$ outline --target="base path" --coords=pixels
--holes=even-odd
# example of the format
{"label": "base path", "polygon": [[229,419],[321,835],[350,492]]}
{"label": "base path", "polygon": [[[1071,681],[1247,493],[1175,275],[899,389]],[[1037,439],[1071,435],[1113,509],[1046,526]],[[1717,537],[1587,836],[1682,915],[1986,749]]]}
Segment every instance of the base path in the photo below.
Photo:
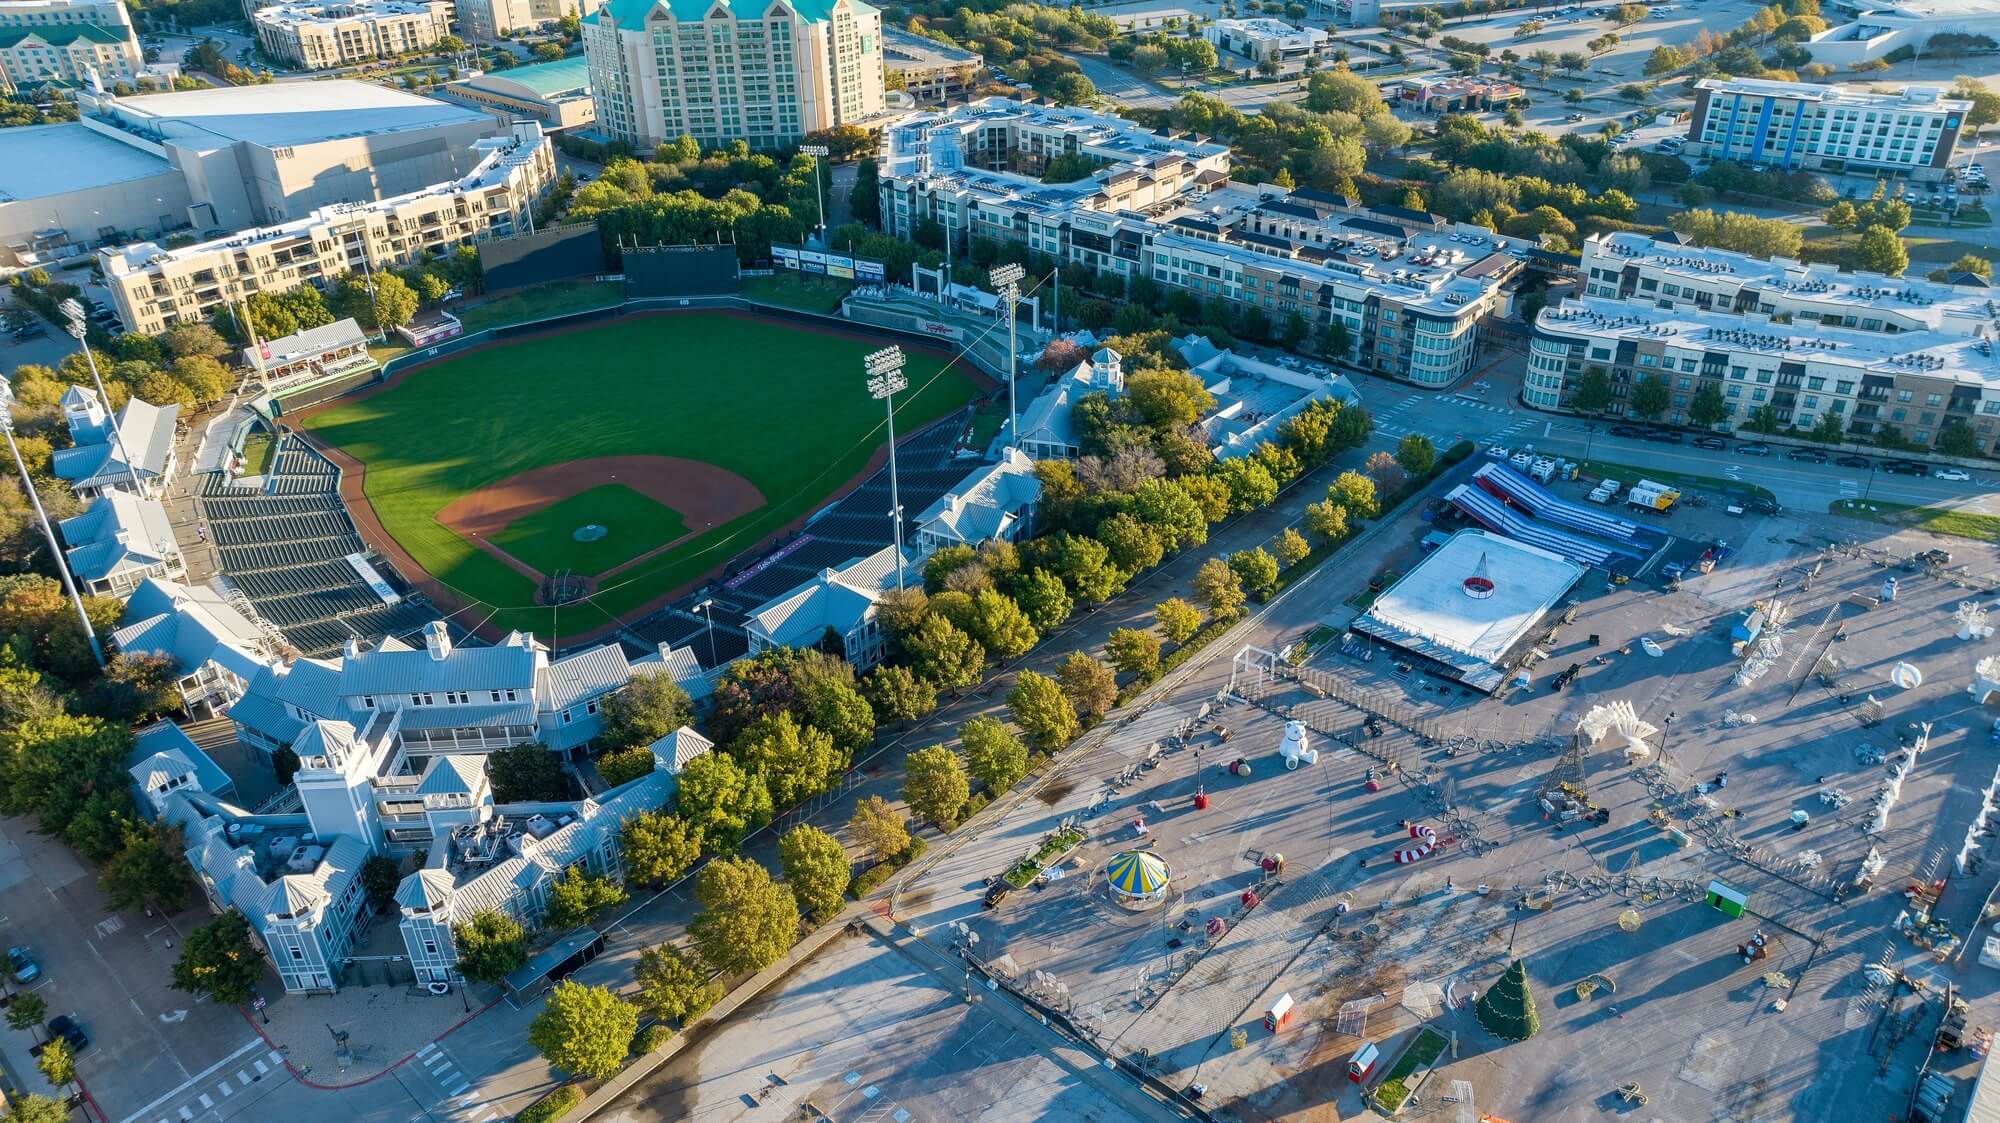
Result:
{"label": "base path", "polygon": [[457,498],[439,512],[436,521],[468,542],[497,556],[511,566],[538,580],[545,576],[495,545],[491,539],[510,524],[561,500],[608,483],[620,483],[681,514],[687,533],[593,577],[601,579],[652,557],[718,525],[765,506],[765,498],[756,487],[738,474],[703,461],[667,456],[627,455],[581,459],[526,471]]}

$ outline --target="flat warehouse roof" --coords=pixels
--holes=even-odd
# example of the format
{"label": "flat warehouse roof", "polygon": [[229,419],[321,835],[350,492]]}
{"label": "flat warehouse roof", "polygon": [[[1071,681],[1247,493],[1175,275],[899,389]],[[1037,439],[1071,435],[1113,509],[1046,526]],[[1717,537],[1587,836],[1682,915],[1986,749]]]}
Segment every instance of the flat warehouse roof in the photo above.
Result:
{"label": "flat warehouse roof", "polygon": [[[1584,567],[1541,549],[1487,531],[1471,529],[1458,532],[1381,595],[1366,614],[1393,627],[1489,663],[1498,661],[1585,573]],[[1481,600],[1467,594],[1464,581],[1477,573],[1491,580],[1491,595]]]}
{"label": "flat warehouse roof", "polygon": [[158,175],[172,170],[167,160],[95,132],[81,124],[73,123],[0,129],[0,202],[39,198]]}
{"label": "flat warehouse roof", "polygon": [[278,82],[258,86],[214,88],[116,99],[117,110],[130,117],[181,124],[227,139],[271,146],[278,146],[468,122],[488,123],[491,119],[483,113],[364,82],[337,80]]}

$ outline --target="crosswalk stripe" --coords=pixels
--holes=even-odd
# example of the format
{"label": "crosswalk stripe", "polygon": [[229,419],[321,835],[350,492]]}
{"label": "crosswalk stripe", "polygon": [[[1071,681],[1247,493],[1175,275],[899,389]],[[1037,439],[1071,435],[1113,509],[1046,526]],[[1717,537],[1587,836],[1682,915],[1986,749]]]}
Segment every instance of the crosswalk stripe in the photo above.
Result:
{"label": "crosswalk stripe", "polygon": [[435,1042],[431,1042],[426,1044],[416,1052],[419,1057],[427,1056],[438,1048]]}
{"label": "crosswalk stripe", "polygon": [[464,1080],[461,1076],[460,1083],[455,1087],[447,1090],[447,1095],[455,1096],[465,1092],[471,1086],[469,1081]]}
{"label": "crosswalk stripe", "polygon": [[268,1074],[270,1070],[262,1060],[252,1062],[259,1075],[263,1075]]}
{"label": "crosswalk stripe", "polygon": [[195,1117],[192,1109],[183,1104],[178,1110],[180,1117],[184,1120],[191,1120]]}
{"label": "crosswalk stripe", "polygon": [[223,1081],[218,1085],[218,1089],[225,1098],[233,1094],[233,1089],[231,1085],[228,1081]]}
{"label": "crosswalk stripe", "polygon": [[200,1094],[198,1099],[204,1109],[208,1109],[213,1107],[214,1103],[213,1099],[206,1094]]}
{"label": "crosswalk stripe", "polygon": [[267,1056],[272,1065],[281,1067],[284,1062],[282,1054],[275,1050],[271,1050]]}
{"label": "crosswalk stripe", "polygon": [[241,1070],[236,1074],[238,1082],[247,1087],[248,1084],[251,1083],[251,1079],[246,1072]]}

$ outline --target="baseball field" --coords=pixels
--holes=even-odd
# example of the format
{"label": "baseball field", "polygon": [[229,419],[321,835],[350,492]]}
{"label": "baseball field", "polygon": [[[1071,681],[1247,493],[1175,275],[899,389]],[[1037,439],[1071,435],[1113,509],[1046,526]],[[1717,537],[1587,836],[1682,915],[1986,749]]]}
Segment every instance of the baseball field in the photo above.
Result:
{"label": "baseball field", "polygon": [[[435,581],[496,625],[576,636],[621,619],[710,572],[769,534],[809,513],[854,480],[884,444],[884,407],[866,392],[861,358],[884,344],[866,337],[724,311],[637,316],[480,348],[402,373],[381,388],[302,415],[299,423],[346,464],[350,489],[357,463],[367,509],[355,512],[366,534],[373,522],[394,544],[391,554]],[[897,397],[898,432],[908,433],[959,408],[980,391],[973,377],[938,352],[909,352],[909,389]],[[588,602],[563,607],[558,623],[536,600],[545,578],[559,574],[584,579],[593,591]]]}

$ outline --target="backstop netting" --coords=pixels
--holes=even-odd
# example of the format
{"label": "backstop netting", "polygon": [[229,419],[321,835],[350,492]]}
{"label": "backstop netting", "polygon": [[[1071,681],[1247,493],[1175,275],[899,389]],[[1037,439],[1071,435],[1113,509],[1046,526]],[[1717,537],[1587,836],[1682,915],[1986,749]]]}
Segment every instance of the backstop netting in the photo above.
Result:
{"label": "backstop netting", "polygon": [[713,296],[737,294],[741,288],[736,247],[729,245],[710,246],[672,246],[629,248],[622,251],[628,298]]}
{"label": "backstop netting", "polygon": [[593,223],[552,227],[527,234],[493,239],[480,243],[480,258],[486,291],[491,292],[576,278],[592,277],[606,272],[601,234]]}

